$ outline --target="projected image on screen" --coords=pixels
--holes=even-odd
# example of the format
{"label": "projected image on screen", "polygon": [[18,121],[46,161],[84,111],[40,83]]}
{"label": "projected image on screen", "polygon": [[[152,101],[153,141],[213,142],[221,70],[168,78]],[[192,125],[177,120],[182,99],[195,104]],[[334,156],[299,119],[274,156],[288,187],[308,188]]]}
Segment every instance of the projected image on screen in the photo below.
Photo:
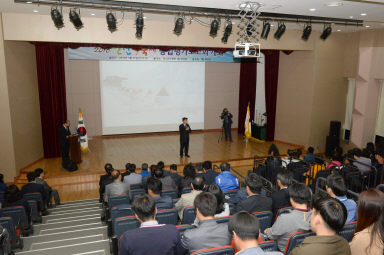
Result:
{"label": "projected image on screen", "polygon": [[182,117],[188,117],[192,129],[203,129],[204,125],[204,101],[205,79],[205,63],[201,62],[171,62],[149,61],[100,61],[100,81],[101,91],[103,135],[172,131],[177,131]]}

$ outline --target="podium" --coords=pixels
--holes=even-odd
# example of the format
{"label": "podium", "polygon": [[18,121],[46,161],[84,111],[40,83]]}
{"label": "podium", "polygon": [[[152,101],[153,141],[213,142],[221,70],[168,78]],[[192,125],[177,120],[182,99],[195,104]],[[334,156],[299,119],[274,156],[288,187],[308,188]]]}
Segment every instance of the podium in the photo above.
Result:
{"label": "podium", "polygon": [[68,138],[70,145],[70,158],[73,162],[77,164],[81,163],[81,152],[79,140],[79,134],[74,134],[76,135],[72,135]]}
{"label": "podium", "polygon": [[265,141],[266,139],[266,125],[262,126],[257,125],[256,123],[252,123],[251,128],[251,136],[257,139]]}

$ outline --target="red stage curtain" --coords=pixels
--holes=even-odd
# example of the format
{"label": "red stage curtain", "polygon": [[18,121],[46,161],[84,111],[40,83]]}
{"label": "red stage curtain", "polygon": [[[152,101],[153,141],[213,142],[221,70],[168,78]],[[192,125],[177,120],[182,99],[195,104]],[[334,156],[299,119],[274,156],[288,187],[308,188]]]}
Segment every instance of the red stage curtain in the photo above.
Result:
{"label": "red stage curtain", "polygon": [[244,133],[245,129],[244,123],[245,123],[246,114],[248,103],[250,104],[250,119],[253,120],[254,116],[255,101],[256,93],[256,87],[257,65],[257,59],[242,59],[241,62],[240,67],[239,102],[238,126],[238,133]]}
{"label": "red stage curtain", "polygon": [[263,52],[265,56],[265,92],[266,106],[267,120],[267,124],[266,141],[274,141],[275,127],[276,108],[277,94],[278,79],[279,67],[279,50],[265,50]]}
{"label": "red stage curtain", "polygon": [[58,47],[55,45],[44,44],[40,45],[35,45],[39,91],[40,107],[42,130],[44,157],[47,158],[57,157],[61,155],[61,151],[58,134],[58,129],[62,123],[66,120],[67,116],[66,97],[65,81],[64,62],[64,51],[62,47]]}

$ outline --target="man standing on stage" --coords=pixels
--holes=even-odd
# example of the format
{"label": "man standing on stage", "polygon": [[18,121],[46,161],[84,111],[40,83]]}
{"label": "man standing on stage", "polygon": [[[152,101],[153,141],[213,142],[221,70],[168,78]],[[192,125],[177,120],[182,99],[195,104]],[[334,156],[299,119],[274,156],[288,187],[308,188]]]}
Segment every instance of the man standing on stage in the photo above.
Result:
{"label": "man standing on stage", "polygon": [[180,157],[183,157],[184,152],[186,157],[190,157],[190,155],[188,155],[189,143],[189,134],[191,131],[191,129],[188,123],[188,118],[184,117],[183,117],[182,121],[184,122],[179,126],[180,138]]}
{"label": "man standing on stage", "polygon": [[227,108],[224,108],[222,113],[221,116],[220,116],[223,121],[223,127],[225,134],[225,139],[227,142],[228,138],[232,143],[231,129],[231,126],[233,121],[232,120],[233,115],[229,112]]}
{"label": "man standing on stage", "polygon": [[71,121],[67,120],[66,121],[59,129],[59,136],[62,154],[62,160],[63,162],[69,159],[69,148],[70,144],[68,139],[71,134],[69,127],[70,127],[70,122]]}

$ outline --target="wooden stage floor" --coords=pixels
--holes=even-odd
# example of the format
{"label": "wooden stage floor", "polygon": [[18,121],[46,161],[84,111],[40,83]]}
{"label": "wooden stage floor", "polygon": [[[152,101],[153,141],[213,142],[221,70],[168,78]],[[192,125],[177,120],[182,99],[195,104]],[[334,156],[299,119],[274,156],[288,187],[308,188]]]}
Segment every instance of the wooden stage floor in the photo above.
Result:
{"label": "wooden stage floor", "polygon": [[[124,169],[127,162],[136,164],[139,169],[144,161],[149,164],[155,164],[159,161],[164,161],[166,166],[174,163],[180,165],[178,171],[182,173],[182,165],[190,162],[194,163],[209,160],[219,163],[223,161],[229,161],[237,170],[244,171],[252,168],[253,160],[254,156],[263,156],[267,155],[268,148],[272,142],[261,143],[250,141],[246,144],[243,140],[243,135],[233,131],[233,142],[228,142],[223,139],[219,143],[220,132],[195,131],[190,136],[190,144],[189,153],[192,158],[179,158],[179,137],[178,133],[168,133],[137,135],[105,136],[95,138],[89,141],[89,151],[82,154],[82,162],[76,172],[69,172],[61,168],[61,158],[46,159],[42,159],[22,170],[20,175],[17,179],[16,183],[21,185],[26,182],[26,172],[32,171],[37,168],[43,168],[45,171],[45,177],[47,181],[53,188],[58,189],[63,201],[69,201],[94,198],[98,196],[98,185],[99,175],[104,173],[104,164],[108,162],[112,164],[115,169]],[[279,142],[275,142],[279,149],[281,154],[285,154],[288,149],[298,148],[295,146]]]}

